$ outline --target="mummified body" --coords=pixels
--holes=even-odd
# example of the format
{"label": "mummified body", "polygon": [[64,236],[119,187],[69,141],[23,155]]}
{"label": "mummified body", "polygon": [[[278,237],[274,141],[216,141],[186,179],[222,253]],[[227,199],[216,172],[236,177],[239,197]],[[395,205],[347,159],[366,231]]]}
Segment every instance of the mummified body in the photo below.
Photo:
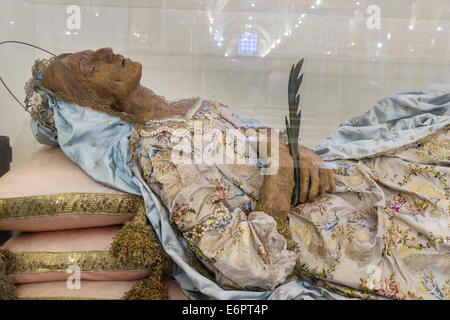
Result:
{"label": "mummified body", "polygon": [[[269,141],[269,151],[275,143],[279,157],[279,168],[275,174],[262,176],[260,167],[255,164],[195,164],[175,163],[172,158],[173,149],[186,137],[188,122],[196,119],[203,122],[202,135],[211,130],[219,131],[234,130],[246,133],[246,127],[225,105],[198,99],[187,99],[171,103],[140,84],[142,66],[113,53],[111,49],[96,50],[62,55],[53,60],[42,75],[42,86],[70,101],[83,105],[82,101],[90,101],[133,116],[131,120],[143,128],[139,142],[139,163],[143,177],[154,192],[158,194],[169,211],[174,224],[195,249],[206,265],[215,272],[217,279],[224,284],[243,287],[273,288],[284,281],[292,271],[295,264],[295,253],[286,250],[286,241],[277,231],[277,226],[286,223],[294,185],[292,160],[287,147],[282,141]],[[313,200],[324,195],[328,187],[334,189],[334,180],[330,170],[322,168],[322,160],[305,147],[300,147],[301,163],[301,201]],[[196,152],[204,153],[207,146],[203,145]]]}
{"label": "mummified body", "polygon": [[[191,264],[186,252],[194,252],[215,276],[216,282],[236,288],[271,289],[285,282],[297,263],[299,275],[322,287],[348,295],[367,298],[380,296],[399,299],[450,299],[448,214],[449,210],[449,157],[450,97],[449,93],[415,92],[395,95],[384,99],[367,112],[344,123],[316,149],[333,169],[333,173],[323,168],[324,164],[311,150],[300,147],[300,205],[289,211],[293,183],[292,160],[285,145],[279,142],[279,153],[279,169],[276,175],[261,175],[263,168],[258,165],[200,162],[189,163],[174,161],[173,151],[184,145],[184,138],[195,137],[196,131],[218,142],[214,147],[229,146],[238,153],[233,144],[229,145],[218,133],[231,129],[247,134],[241,120],[227,107],[219,103],[198,99],[169,102],[140,85],[141,65],[113,54],[110,48],[60,56],[34,74],[35,79],[43,85],[35,93],[49,99],[44,107],[51,111],[58,137],[51,140],[52,145],[59,145],[68,156],[96,180],[124,191],[142,195],[147,207],[147,217],[168,253],[185,274],[173,275],[189,288],[189,280],[204,294],[216,298],[236,297],[235,291],[216,288],[204,276],[200,266]],[[294,250],[287,250],[286,240],[277,230],[288,219]],[[211,144],[194,144],[193,155],[208,153]],[[305,292],[295,280],[275,291],[294,290]],[[174,230],[178,230],[188,245],[189,251],[182,244]],[[160,199],[170,213],[168,218],[159,207]],[[333,191],[336,178],[336,192],[325,194],[326,189]],[[201,123],[200,127],[191,126],[196,121]]]}

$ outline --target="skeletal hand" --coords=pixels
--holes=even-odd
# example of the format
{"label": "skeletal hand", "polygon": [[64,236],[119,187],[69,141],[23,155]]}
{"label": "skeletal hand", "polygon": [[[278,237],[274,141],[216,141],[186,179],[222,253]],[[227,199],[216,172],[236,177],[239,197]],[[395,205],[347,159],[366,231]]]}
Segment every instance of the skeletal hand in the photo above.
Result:
{"label": "skeletal hand", "polygon": [[336,191],[335,182],[332,170],[328,169],[326,163],[310,149],[299,145],[300,173],[300,202],[304,203],[308,201],[312,201],[323,196],[328,189],[331,193]]}

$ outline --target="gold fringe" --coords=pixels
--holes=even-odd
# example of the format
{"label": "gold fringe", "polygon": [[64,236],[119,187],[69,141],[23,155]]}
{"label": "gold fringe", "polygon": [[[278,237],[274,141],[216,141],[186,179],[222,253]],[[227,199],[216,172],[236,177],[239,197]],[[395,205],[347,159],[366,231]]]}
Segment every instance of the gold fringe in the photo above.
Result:
{"label": "gold fringe", "polygon": [[172,263],[168,256],[159,247],[158,240],[151,227],[147,223],[145,212],[145,206],[142,204],[133,220],[125,223],[121,231],[115,237],[110,249],[110,254],[120,261],[131,263],[143,267],[151,272],[151,276],[138,282],[124,295],[123,299],[128,300],[164,300],[168,299],[168,292],[167,288],[162,282],[162,276],[169,274],[172,270]]}
{"label": "gold fringe", "polygon": [[170,262],[169,258],[159,249],[158,240],[151,227],[147,223],[144,205],[141,205],[132,221],[126,222],[120,232],[115,236],[112,244],[110,250],[111,255],[123,263],[130,263],[130,262],[139,267],[144,267],[147,269],[153,266],[156,262],[161,263],[166,263]]}
{"label": "gold fringe", "polygon": [[127,300],[169,300],[167,285],[166,287],[160,280],[150,279],[145,279],[139,281],[126,293],[122,299]]}
{"label": "gold fringe", "polygon": [[157,265],[151,276],[149,278],[138,281],[129,291],[125,293],[122,299],[127,300],[168,300],[169,298],[167,285],[162,282],[163,275],[167,273],[166,267],[163,265]]}
{"label": "gold fringe", "polygon": [[145,212],[145,206],[142,204],[133,220],[124,224],[124,226],[114,239],[110,249],[110,254],[120,261],[131,263],[141,266],[152,272],[150,277],[139,281],[124,295],[123,299],[128,300],[168,300],[168,291],[166,286],[162,282],[163,275],[168,275],[172,270],[172,263],[168,256],[159,247],[158,240],[151,227],[147,223]]}
{"label": "gold fringe", "polygon": [[11,251],[4,249],[0,249],[0,300],[12,300],[16,298],[15,286],[12,280],[6,275],[14,272],[15,268],[15,255]]}
{"label": "gold fringe", "polygon": [[0,274],[10,274],[14,272],[15,270],[15,255],[11,251],[4,249],[0,249]]}
{"label": "gold fringe", "polygon": [[16,295],[16,290],[13,282],[9,277],[4,274],[0,274],[0,300],[11,300],[15,299]]}

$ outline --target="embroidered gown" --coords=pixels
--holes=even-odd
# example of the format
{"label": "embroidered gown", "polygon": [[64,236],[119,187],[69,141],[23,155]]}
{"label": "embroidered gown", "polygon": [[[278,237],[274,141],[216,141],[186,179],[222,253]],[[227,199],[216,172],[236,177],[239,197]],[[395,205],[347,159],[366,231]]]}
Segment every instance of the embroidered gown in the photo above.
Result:
{"label": "embroidered gown", "polygon": [[[286,249],[286,240],[277,231],[277,225],[273,218],[261,211],[254,211],[264,177],[259,163],[237,163],[238,155],[245,161],[251,154],[256,155],[256,150],[248,151],[254,146],[249,144],[247,149],[240,150],[235,140],[225,133],[232,132],[246,137],[241,128],[245,126],[232,112],[228,107],[218,103],[199,99],[186,119],[162,121],[167,126],[162,128],[160,123],[148,124],[147,129],[141,132],[138,149],[140,166],[143,172],[143,177],[154,192],[158,194],[170,214],[170,219],[205,265],[215,273],[216,280],[223,285],[244,288],[274,289],[278,285],[284,282],[292,272],[295,265],[295,254]],[[236,157],[230,161],[217,161],[216,155],[227,156],[228,147]],[[175,152],[187,149],[188,161],[178,161]],[[198,137],[204,142],[197,140],[193,127],[198,127]]]}
{"label": "embroidered gown", "polygon": [[[188,134],[186,130],[190,120],[201,120],[203,128],[212,133],[229,128],[240,128],[242,124],[229,108],[215,102],[199,100],[186,119],[165,122],[165,131],[158,131],[159,125],[137,129],[122,119],[70,103],[38,90],[44,101],[38,105],[56,130],[58,136],[33,121],[32,126],[38,140],[51,145],[59,145],[67,155],[97,181],[130,193],[142,195],[145,200],[148,218],[165,249],[178,267],[174,274],[185,290],[198,291],[207,296],[220,299],[241,298],[268,298],[269,294],[246,291],[223,290],[200,274],[186,253],[193,251],[213,274],[218,284],[249,290],[272,290],[271,298],[340,298],[334,292],[353,297],[422,298],[449,299],[449,198],[448,179],[450,107],[450,96],[425,93],[411,93],[387,98],[363,115],[347,122],[315,150],[325,159],[333,160],[337,193],[294,208],[289,215],[291,234],[296,243],[294,252],[286,249],[286,240],[277,232],[275,220],[263,212],[254,211],[263,177],[259,165],[233,165],[185,163],[173,161],[172,153]],[[289,278],[296,264],[300,270],[297,275],[319,286]],[[204,152],[209,145],[192,150],[194,154]],[[211,135],[212,140],[223,141],[223,137]]]}

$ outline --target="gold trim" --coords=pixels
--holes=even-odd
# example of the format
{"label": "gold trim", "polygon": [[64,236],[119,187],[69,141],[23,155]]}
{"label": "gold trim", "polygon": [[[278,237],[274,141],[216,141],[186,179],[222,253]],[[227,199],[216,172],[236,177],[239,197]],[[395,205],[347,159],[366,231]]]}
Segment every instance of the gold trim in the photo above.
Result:
{"label": "gold trim", "polygon": [[50,195],[10,198],[0,199],[0,221],[5,220],[22,219],[38,217],[78,214],[105,215],[120,215],[135,214],[140,206],[143,205],[143,200],[140,196],[130,195],[107,194],[93,193],[66,193]]}
{"label": "gold trim", "polygon": [[140,268],[131,262],[123,263],[111,256],[108,251],[76,251],[72,252],[15,252],[16,266],[15,274],[43,273],[44,272],[66,272],[71,266],[75,266],[79,268],[81,272],[108,272],[131,271],[142,271],[146,269]]}

